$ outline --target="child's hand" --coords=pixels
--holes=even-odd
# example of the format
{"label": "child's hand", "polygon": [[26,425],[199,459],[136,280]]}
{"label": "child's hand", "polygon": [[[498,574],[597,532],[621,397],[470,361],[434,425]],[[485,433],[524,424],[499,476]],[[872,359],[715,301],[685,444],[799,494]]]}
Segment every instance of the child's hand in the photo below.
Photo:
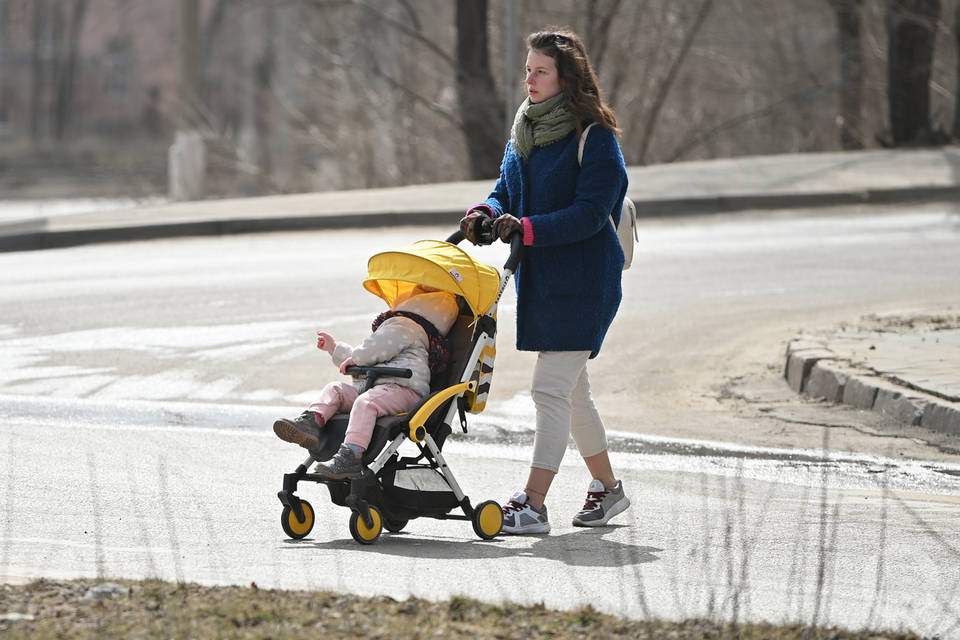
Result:
{"label": "child's hand", "polygon": [[317,348],[332,354],[336,346],[336,340],[329,334],[318,330],[317,335]]}
{"label": "child's hand", "polygon": [[341,374],[346,374],[346,367],[357,365],[356,364],[352,357],[350,357],[343,361],[341,365],[339,370]]}

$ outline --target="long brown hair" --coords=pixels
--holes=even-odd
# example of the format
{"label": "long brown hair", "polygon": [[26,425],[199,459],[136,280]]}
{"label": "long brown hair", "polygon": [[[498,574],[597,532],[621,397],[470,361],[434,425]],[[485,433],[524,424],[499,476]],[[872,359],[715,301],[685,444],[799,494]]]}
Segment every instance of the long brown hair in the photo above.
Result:
{"label": "long brown hair", "polygon": [[578,35],[571,30],[564,28],[549,28],[551,29],[530,34],[527,39],[527,48],[535,50],[552,58],[555,62],[566,103],[576,117],[578,135],[583,121],[591,121],[619,134],[615,115],[612,109],[603,101],[595,73],[582,42]]}

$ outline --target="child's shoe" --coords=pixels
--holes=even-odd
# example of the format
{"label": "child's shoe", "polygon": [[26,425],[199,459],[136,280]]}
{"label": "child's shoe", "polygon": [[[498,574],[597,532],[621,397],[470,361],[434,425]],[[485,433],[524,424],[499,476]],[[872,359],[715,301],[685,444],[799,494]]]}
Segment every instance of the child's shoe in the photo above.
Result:
{"label": "child's shoe", "polygon": [[280,438],[285,441],[297,444],[309,450],[319,448],[319,437],[322,425],[317,422],[314,412],[304,411],[300,416],[293,420],[285,419],[278,419],[273,426],[274,432]]}
{"label": "child's shoe", "polygon": [[538,534],[547,533],[551,530],[547,515],[547,509],[545,505],[538,509],[527,503],[527,496],[525,492],[521,491],[514,494],[503,508],[503,520],[502,531],[513,534]]}
{"label": "child's shoe", "polygon": [[361,456],[356,453],[346,444],[341,444],[340,448],[334,456],[328,461],[318,463],[314,469],[314,473],[335,480],[354,478],[358,477],[362,474],[364,467],[361,460]]}
{"label": "child's shoe", "polygon": [[583,508],[573,519],[573,526],[603,526],[613,517],[627,509],[631,501],[625,496],[622,485],[622,480],[612,487],[606,487],[599,479],[593,479],[588,487],[587,498]]}

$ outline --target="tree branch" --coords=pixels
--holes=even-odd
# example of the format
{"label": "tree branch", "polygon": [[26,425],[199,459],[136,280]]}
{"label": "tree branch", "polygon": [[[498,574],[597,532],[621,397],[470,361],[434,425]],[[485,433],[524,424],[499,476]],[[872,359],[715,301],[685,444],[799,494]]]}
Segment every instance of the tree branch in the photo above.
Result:
{"label": "tree branch", "polygon": [[595,68],[599,70],[602,66],[609,43],[612,39],[610,31],[613,17],[619,13],[622,0],[612,0],[607,12],[603,12],[598,9],[596,2],[587,3],[587,29],[586,29],[592,62]]}
{"label": "tree branch", "polygon": [[386,15],[376,8],[368,4],[362,0],[352,0],[351,4],[364,9],[376,16],[379,20],[405,34],[421,44],[443,61],[449,65],[451,69],[455,69],[456,65],[454,59],[434,42],[425,36],[419,31],[410,27],[403,23]]}
{"label": "tree branch", "polygon": [[731,117],[700,133],[696,134],[676,147],[664,162],[675,162],[679,160],[690,151],[715,136],[725,131],[738,127],[747,122],[767,116],[775,112],[785,104],[793,101],[800,97],[805,97],[811,93],[823,92],[836,89],[836,87],[815,86],[796,91],[772,103],[757,109]]}
{"label": "tree branch", "polygon": [[[618,104],[620,92],[633,66],[632,64],[617,64],[610,83],[610,89],[607,95],[607,101],[613,105]],[[636,8],[634,14],[632,27],[627,31],[630,33],[640,33],[640,26],[646,13],[649,0],[644,0]],[[630,44],[626,47],[625,52],[628,59],[632,59],[635,53],[635,49],[633,44],[634,40],[631,40]]]}
{"label": "tree branch", "polygon": [[643,132],[638,160],[641,164],[644,162],[660,112],[681,67],[687,56],[695,38],[712,7],[713,0],[704,0],[700,8],[693,24],[687,33],[682,46],[657,94],[646,123]]}
{"label": "tree branch", "polygon": [[378,64],[374,63],[370,69],[373,74],[387,82],[391,88],[399,91],[415,102],[424,106],[433,112],[446,120],[459,129],[462,129],[463,125],[462,121],[453,113],[431,100],[420,95],[409,88],[406,83],[399,82],[382,71]]}

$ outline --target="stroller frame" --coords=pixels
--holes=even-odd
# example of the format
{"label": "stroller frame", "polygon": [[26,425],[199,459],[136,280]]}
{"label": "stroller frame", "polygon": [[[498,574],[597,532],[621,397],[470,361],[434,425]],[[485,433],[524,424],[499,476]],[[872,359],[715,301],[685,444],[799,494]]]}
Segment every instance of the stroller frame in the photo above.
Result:
{"label": "stroller frame", "polygon": [[[384,530],[399,532],[411,519],[422,517],[470,521],[476,534],[483,539],[491,539],[500,533],[503,517],[500,505],[492,499],[473,506],[446,461],[441,449],[457,417],[463,432],[467,431],[465,412],[485,402],[493,369],[484,358],[495,353],[496,319],[497,304],[520,259],[521,235],[512,235],[510,256],[505,264],[494,303],[481,315],[471,316],[461,314],[450,333],[459,330],[462,339],[470,329],[471,346],[469,358],[461,360],[461,370],[447,373],[459,376],[427,396],[409,415],[378,419],[370,445],[363,458],[364,467],[360,477],[336,481],[307,470],[312,463],[329,459],[342,441],[346,425],[343,415],[334,416],[323,431],[321,447],[311,453],[294,471],[283,475],[283,488],[276,494],[283,505],[280,524],[287,535],[295,539],[305,538],[314,526],[315,513],[311,504],[296,494],[300,482],[306,481],[326,485],[333,503],[351,509],[349,529],[353,539],[362,544],[373,544]],[[412,471],[440,477],[447,488],[442,491],[403,490],[394,485],[396,473]],[[346,373],[366,378],[365,390],[371,388],[380,376],[410,377],[410,370],[379,366],[365,367],[347,367]],[[420,453],[414,456],[400,457],[399,450],[406,440],[413,441]],[[464,237],[457,231],[445,241],[455,245]],[[411,503],[403,504],[403,500],[412,499]]]}

